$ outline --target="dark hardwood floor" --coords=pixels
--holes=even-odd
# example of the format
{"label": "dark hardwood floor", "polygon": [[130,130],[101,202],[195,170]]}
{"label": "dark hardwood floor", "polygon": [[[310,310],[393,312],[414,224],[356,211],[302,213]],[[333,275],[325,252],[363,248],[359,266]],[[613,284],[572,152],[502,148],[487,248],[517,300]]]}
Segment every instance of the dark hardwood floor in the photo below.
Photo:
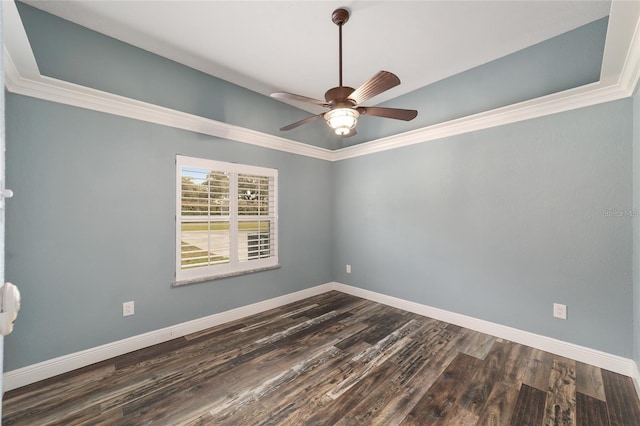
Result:
{"label": "dark hardwood floor", "polygon": [[3,405],[3,425],[87,424],[236,425],[370,425],[640,425],[640,403],[630,378],[532,348],[334,291],[122,356],[5,393]]}

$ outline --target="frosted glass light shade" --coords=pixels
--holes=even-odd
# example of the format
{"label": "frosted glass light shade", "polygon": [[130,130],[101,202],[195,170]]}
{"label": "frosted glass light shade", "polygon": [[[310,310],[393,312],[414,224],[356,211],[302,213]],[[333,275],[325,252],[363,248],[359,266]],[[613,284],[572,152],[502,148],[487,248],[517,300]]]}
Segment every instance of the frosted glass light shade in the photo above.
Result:
{"label": "frosted glass light shade", "polygon": [[324,117],[328,125],[334,130],[337,135],[343,136],[347,134],[356,127],[357,121],[359,114],[357,110],[350,108],[339,108],[330,111],[325,114]]}

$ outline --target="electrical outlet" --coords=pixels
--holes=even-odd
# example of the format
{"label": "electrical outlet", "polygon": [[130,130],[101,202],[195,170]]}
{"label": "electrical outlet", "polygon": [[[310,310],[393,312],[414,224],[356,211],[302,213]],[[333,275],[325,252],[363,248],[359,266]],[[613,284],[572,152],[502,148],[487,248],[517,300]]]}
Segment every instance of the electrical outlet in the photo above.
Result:
{"label": "electrical outlet", "polygon": [[567,320],[567,306],[563,304],[554,303],[553,306],[553,313],[554,317]]}
{"label": "electrical outlet", "polygon": [[124,302],[123,305],[123,316],[127,316],[134,315],[134,301],[130,301],[128,302]]}
{"label": "electrical outlet", "polygon": [[351,266],[352,265],[348,264],[346,266],[346,273],[349,273],[350,275],[351,271]]}

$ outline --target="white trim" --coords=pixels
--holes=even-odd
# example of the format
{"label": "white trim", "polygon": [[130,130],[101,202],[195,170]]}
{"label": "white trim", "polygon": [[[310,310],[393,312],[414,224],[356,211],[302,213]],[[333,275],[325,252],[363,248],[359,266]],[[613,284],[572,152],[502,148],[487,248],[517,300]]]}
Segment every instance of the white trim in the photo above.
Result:
{"label": "white trim", "polygon": [[89,349],[73,353],[10,371],[4,373],[4,392],[67,372],[137,350],[171,340],[180,337],[275,308],[332,290],[332,283],[317,286],[230,310],[135,336]]}
{"label": "white trim", "polygon": [[[192,283],[198,281],[211,280],[279,267],[278,252],[279,243],[278,222],[278,170],[276,169],[244,164],[218,161],[205,158],[200,158],[181,155],[176,155],[176,197],[175,246],[175,283]],[[226,215],[218,216],[198,216],[196,221],[212,223],[218,221],[229,223],[229,231],[226,240],[228,255],[227,262],[193,268],[182,269],[182,226],[188,216],[182,216],[182,189],[183,169],[191,170],[198,169],[208,172],[219,172],[226,175],[228,179],[227,197],[228,201],[228,211]],[[268,182],[268,213],[258,216],[239,216],[238,191],[240,175],[252,175],[267,178]],[[247,259],[242,258],[239,249],[239,223],[248,220],[263,220],[269,222],[269,255],[265,257],[261,255],[254,259],[250,258],[247,252]]]}
{"label": "white trim", "polygon": [[4,36],[3,41],[5,73],[5,85],[8,91],[14,93],[91,110],[139,120],[195,132],[304,156],[331,161],[333,152],[330,150],[249,129],[140,101],[41,75],[15,4],[13,0],[3,0],[3,18]]}
{"label": "white trim", "polygon": [[631,376],[634,382],[635,388],[637,393],[640,399],[640,370],[637,363],[634,362],[634,371],[632,376]]}
{"label": "white trim", "polygon": [[[632,38],[629,43],[629,50],[627,55],[625,58],[625,62],[619,74],[619,85],[624,88],[626,88],[628,92],[628,96],[632,96],[637,86],[640,79],[640,19],[634,30]],[[640,2],[635,2],[639,4]]]}
{"label": "white trim", "polygon": [[[329,161],[332,156],[332,151],[253,130],[136,100],[44,76],[34,79],[28,79],[18,75],[7,79],[6,86],[10,92],[45,100],[125,117],[195,132],[267,148]],[[12,71],[7,69],[8,74]]]}
{"label": "white trim", "polygon": [[360,288],[334,282],[333,289],[342,292],[418,314],[498,337],[592,365],[634,378],[638,381],[638,372],[636,364],[633,360],[582,346],[552,338],[517,329],[460,314]]}
{"label": "white trim", "polygon": [[331,282],[310,288],[223,312],[128,338],[96,347],[55,358],[4,373],[4,391],[11,390],[95,363],[150,346],[236,320],[306,298],[334,290],[460,326],[566,357],[631,377],[640,397],[640,373],[636,364],[633,360],[567,342],[456,313],[336,282]]}
{"label": "white trim", "polygon": [[621,79],[621,75],[626,67],[625,63],[631,55],[637,56],[637,51],[634,55],[633,48],[634,38],[636,38],[638,16],[640,13],[640,2],[636,0],[632,1],[624,1],[614,0],[611,4],[604,49],[601,70],[600,81],[604,83],[618,83]]}
{"label": "white trim", "polygon": [[[38,78],[40,74],[35,58],[33,54],[15,2],[11,0],[2,0],[2,24],[4,53],[5,57],[12,56],[11,62],[15,71],[20,70],[20,74],[26,78]],[[10,47],[9,51],[6,47]]]}
{"label": "white trim", "polygon": [[602,67],[603,79],[599,82],[481,113],[333,151],[280,137],[147,103],[40,75],[26,35],[13,1],[4,0],[5,9],[11,13],[4,13],[3,21],[9,35],[4,40],[6,87],[10,92],[74,106],[214,136],[299,155],[330,161],[337,161],[498,126],[620,99],[631,96],[640,78],[640,5],[638,1],[613,0]]}
{"label": "white trim", "polygon": [[631,96],[631,92],[616,85],[604,87],[597,82],[584,86],[530,100],[438,124],[356,145],[335,151],[334,161],[357,157],[457,135],[490,128],[576,109],[616,100]]}

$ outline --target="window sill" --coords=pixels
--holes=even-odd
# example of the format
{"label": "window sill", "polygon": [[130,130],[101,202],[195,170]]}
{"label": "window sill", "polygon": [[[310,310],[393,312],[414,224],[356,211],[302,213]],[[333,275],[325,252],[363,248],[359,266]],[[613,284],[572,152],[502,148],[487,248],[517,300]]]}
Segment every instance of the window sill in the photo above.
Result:
{"label": "window sill", "polygon": [[270,270],[278,269],[281,267],[278,263],[277,265],[275,265],[253,269],[233,272],[221,275],[209,276],[196,278],[187,280],[182,280],[176,281],[170,286],[175,287],[179,287],[187,285],[218,280],[233,277],[249,274]]}

